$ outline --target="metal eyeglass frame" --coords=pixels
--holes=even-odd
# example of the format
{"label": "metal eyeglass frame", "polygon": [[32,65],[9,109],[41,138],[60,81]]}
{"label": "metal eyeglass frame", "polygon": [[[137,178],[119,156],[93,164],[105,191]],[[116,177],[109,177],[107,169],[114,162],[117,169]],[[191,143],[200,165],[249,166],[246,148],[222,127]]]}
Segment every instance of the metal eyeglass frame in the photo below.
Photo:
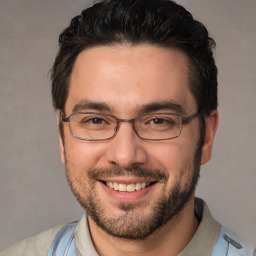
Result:
{"label": "metal eyeglass frame", "polygon": [[[61,119],[62,122],[68,122],[69,124],[69,128],[72,135],[74,137],[81,140],[88,141],[104,141],[112,139],[117,133],[119,129],[121,121],[122,122],[127,122],[132,123],[132,128],[135,133],[140,139],[154,141],[168,140],[173,139],[179,137],[182,131],[183,124],[187,124],[200,115],[202,111],[200,110],[197,112],[189,116],[184,117],[180,115],[172,113],[156,113],[144,114],[131,119],[120,119],[110,114],[101,113],[93,112],[78,112],[70,114],[68,117],[59,118]],[[107,116],[114,118],[116,121],[116,126],[113,135],[107,138],[101,139],[88,139],[79,137],[73,134],[73,132],[70,125],[70,118],[75,115],[79,115],[81,114],[94,114],[98,115]],[[181,121],[181,123],[180,132],[176,136],[168,138],[160,139],[152,139],[141,137],[138,133],[135,127],[135,120],[139,118],[145,116],[158,115],[161,114],[167,114],[179,117]],[[60,111],[60,117],[62,115]]]}

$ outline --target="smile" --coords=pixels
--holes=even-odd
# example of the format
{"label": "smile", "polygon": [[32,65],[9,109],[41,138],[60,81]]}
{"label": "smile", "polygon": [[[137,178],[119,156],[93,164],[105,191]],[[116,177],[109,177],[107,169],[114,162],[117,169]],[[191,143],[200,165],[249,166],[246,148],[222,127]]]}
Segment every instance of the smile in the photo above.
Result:
{"label": "smile", "polygon": [[115,182],[107,182],[104,184],[110,188],[117,191],[124,192],[131,192],[138,191],[144,189],[152,184],[149,182],[134,183],[128,184],[123,184]]}

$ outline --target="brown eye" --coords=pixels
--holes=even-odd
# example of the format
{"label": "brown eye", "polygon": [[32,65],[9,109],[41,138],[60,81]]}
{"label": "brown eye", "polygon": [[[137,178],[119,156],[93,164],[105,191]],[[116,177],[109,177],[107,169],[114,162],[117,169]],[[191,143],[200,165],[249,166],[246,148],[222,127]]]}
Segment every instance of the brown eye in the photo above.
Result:
{"label": "brown eye", "polygon": [[103,124],[105,121],[101,118],[89,118],[91,119],[87,119],[85,122],[91,123],[94,124]]}
{"label": "brown eye", "polygon": [[175,125],[176,124],[175,120],[174,120],[170,118],[169,118],[156,117],[148,121],[148,124],[152,125],[161,126],[159,125],[164,126],[170,126],[170,127]]}
{"label": "brown eye", "polygon": [[164,124],[165,122],[166,121],[162,118],[156,118],[151,121],[153,124]]}

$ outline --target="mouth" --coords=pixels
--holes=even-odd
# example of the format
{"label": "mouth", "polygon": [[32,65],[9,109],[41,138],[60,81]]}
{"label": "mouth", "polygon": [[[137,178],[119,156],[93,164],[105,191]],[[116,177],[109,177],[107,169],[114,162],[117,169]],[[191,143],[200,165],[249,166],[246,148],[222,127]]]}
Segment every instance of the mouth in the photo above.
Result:
{"label": "mouth", "polygon": [[147,188],[155,184],[156,182],[157,181],[151,182],[141,182],[126,184],[114,182],[108,181],[102,181],[104,185],[105,185],[111,189],[116,191],[123,192],[133,192],[142,190]]}

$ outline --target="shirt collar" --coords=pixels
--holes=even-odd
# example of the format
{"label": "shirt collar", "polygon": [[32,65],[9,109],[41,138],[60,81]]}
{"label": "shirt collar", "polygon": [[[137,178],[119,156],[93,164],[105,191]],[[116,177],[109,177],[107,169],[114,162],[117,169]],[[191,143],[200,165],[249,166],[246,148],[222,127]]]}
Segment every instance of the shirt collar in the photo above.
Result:
{"label": "shirt collar", "polygon": [[[193,255],[202,256],[210,256],[215,246],[219,236],[221,225],[213,219],[208,208],[206,204],[202,199],[196,198],[195,201],[195,214],[198,219],[200,223],[196,232],[191,240],[181,253],[176,256],[195,256]],[[75,233],[75,239],[77,256],[81,256],[85,255],[90,256],[99,256],[95,249],[95,248],[91,239],[88,223],[87,216],[88,215],[84,214],[77,226]]]}
{"label": "shirt collar", "polygon": [[221,225],[216,221],[215,221],[211,215],[209,210],[206,204],[202,199],[196,198],[195,199],[195,214],[198,219],[199,219],[200,223],[197,230],[191,240],[188,244],[178,256],[195,256],[193,255],[202,256],[210,256],[217,242],[220,233],[221,227]]}
{"label": "shirt collar", "polygon": [[74,236],[75,237],[76,251],[77,256],[85,256],[83,255],[92,256],[99,256],[95,249],[95,248],[91,239],[88,222],[87,218],[87,214],[85,213],[79,222],[76,228]]}

